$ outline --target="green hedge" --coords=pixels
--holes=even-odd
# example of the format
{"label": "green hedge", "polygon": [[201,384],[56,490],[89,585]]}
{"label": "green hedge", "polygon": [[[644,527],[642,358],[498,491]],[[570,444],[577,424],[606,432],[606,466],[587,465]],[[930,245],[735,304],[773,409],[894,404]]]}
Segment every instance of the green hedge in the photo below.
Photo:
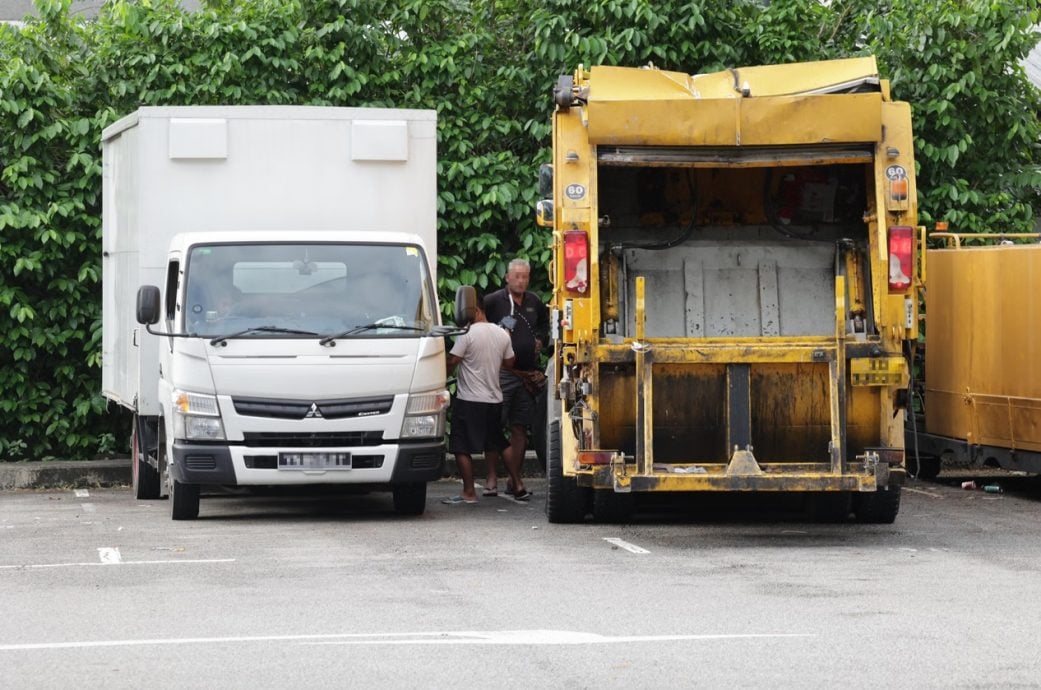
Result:
{"label": "green hedge", "polygon": [[436,108],[439,114],[439,287],[447,303],[457,284],[498,285],[508,260],[518,254],[534,262],[536,290],[547,290],[548,234],[533,224],[537,165],[549,159],[551,88],[558,75],[583,64],[654,65],[696,73],[734,66],[876,53],[897,95],[915,106],[922,218],[948,218],[958,230],[1029,230],[1039,209],[1038,95],[1015,65],[1039,36],[1029,32],[1040,16],[1033,0],[1003,2],[834,0],[827,8],[816,0],[764,4],[753,0],[602,0],[588,4],[562,0],[264,0],[207,2],[200,12],[186,13],[170,0],[110,3],[95,22],[70,18],[68,0],[44,0],[37,3],[40,16],[21,29],[0,26],[0,363],[0,459],[85,457],[126,450],[128,424],[100,395],[100,133],[104,127],[139,106],[165,104],[313,104]]}

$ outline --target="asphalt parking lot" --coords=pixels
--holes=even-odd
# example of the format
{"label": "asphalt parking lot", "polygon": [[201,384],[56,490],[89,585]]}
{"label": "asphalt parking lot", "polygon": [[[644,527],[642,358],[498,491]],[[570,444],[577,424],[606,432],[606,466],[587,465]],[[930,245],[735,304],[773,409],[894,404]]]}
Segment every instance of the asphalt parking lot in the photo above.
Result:
{"label": "asphalt parking lot", "polygon": [[909,484],[896,525],[812,524],[783,500],[650,501],[631,525],[549,525],[543,516],[544,483],[531,480],[536,498],[526,505],[499,496],[474,505],[443,506],[438,499],[458,493],[459,483],[449,479],[431,485],[427,512],[419,518],[394,517],[389,495],[206,497],[199,521],[171,522],[167,501],[135,501],[127,488],[0,492],[0,660],[5,687],[403,687],[468,686],[495,687],[829,687],[835,685],[921,687],[1036,686],[1041,678],[1037,652],[1041,551],[1041,487],[1030,477],[999,477],[1004,494],[962,490],[959,476]]}

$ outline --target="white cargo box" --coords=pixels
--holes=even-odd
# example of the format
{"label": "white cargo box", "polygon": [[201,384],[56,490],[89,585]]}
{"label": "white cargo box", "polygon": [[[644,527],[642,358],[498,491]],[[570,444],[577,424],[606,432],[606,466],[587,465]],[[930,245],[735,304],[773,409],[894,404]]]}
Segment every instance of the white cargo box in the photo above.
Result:
{"label": "white cargo box", "polygon": [[159,414],[156,396],[160,339],[146,334],[135,318],[136,291],[141,284],[163,284],[170,240],[180,232],[283,231],[289,241],[296,231],[362,232],[416,233],[424,243],[431,275],[436,277],[436,112],[423,110],[273,106],[192,106],[141,108],[103,131],[103,395],[144,415]]}

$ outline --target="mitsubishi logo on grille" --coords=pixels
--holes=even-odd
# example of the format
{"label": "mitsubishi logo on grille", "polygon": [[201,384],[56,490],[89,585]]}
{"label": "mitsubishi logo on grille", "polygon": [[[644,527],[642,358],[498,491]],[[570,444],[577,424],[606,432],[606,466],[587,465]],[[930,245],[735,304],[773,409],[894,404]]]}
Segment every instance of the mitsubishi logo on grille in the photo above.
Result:
{"label": "mitsubishi logo on grille", "polygon": [[323,416],[316,403],[312,403],[309,410],[305,415],[305,418],[322,418]]}

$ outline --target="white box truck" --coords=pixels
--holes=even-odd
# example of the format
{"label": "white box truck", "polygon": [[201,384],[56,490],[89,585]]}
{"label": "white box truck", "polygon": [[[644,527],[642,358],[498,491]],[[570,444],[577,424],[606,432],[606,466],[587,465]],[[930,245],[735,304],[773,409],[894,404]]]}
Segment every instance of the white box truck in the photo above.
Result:
{"label": "white box truck", "polygon": [[445,454],[443,434],[447,402],[444,341],[436,292],[436,115],[434,111],[329,107],[193,106],[142,108],[103,130],[103,394],[133,412],[132,457],[135,495],[142,500],[170,495],[173,519],[197,518],[201,486],[351,485],[353,489],[391,490],[397,513],[417,515],[424,511],[427,482],[441,478]]}

